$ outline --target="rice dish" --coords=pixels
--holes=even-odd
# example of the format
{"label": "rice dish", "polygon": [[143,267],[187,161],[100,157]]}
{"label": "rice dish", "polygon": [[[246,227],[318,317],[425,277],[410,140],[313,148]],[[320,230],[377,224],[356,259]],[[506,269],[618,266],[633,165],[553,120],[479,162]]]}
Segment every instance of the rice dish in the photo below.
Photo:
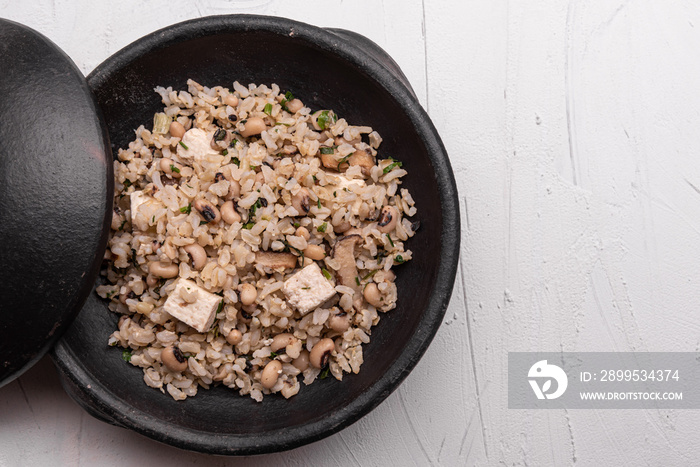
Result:
{"label": "rice dish", "polygon": [[311,110],[289,92],[282,92],[277,85],[233,84],[231,89],[219,86],[208,88],[188,79],[186,91],[157,87],[165,108],[154,116],[152,128],[138,127],[135,140],[119,151],[114,163],[115,191],[112,230],[105,258],[105,284],[97,287],[97,294],[109,301],[109,309],[120,315],[119,324],[107,343],[121,348],[124,360],[143,369],[145,383],[179,400],[196,395],[199,389],[221,384],[261,402],[265,394],[279,393],[286,398],[296,395],[302,386],[331,375],[341,381],[345,373],[358,373],[363,362],[362,345],[370,342],[371,328],[379,322],[380,314],[396,308],[397,291],[392,268],[413,258],[403,242],[414,235],[420,223],[408,219],[416,214],[415,202],[400,180],[407,173],[400,162],[378,151],[383,139],[371,126],[355,126],[329,109]]}

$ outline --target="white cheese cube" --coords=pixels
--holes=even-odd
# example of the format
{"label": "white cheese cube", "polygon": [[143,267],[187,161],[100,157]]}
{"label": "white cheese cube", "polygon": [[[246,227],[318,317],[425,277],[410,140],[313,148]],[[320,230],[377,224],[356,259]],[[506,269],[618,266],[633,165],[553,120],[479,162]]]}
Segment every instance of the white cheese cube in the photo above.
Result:
{"label": "white cheese cube", "polygon": [[200,162],[209,156],[214,155],[219,155],[219,152],[211,148],[210,146],[213,133],[208,133],[201,129],[197,128],[192,128],[184,134],[181,141],[185,145],[178,144],[177,149],[177,153],[180,158],[186,161],[194,160]]}
{"label": "white cheese cube", "polygon": [[143,231],[148,230],[151,225],[155,224],[155,219],[159,217],[160,213],[158,211],[164,208],[163,204],[158,200],[146,194],[142,191],[135,191],[131,193],[130,198],[131,207],[130,208],[132,225],[138,230]]}
{"label": "white cheese cube", "polygon": [[317,264],[313,263],[299,271],[284,282],[282,290],[288,302],[293,306],[303,315],[316,308],[335,295],[336,291],[331,282],[324,277],[321,270]]}
{"label": "white cheese cube", "polygon": [[168,297],[164,305],[164,310],[172,316],[190,326],[200,332],[207,332],[211,326],[215,318],[216,312],[222,300],[220,296],[210,293],[192,281],[180,278],[178,281],[174,290]]}

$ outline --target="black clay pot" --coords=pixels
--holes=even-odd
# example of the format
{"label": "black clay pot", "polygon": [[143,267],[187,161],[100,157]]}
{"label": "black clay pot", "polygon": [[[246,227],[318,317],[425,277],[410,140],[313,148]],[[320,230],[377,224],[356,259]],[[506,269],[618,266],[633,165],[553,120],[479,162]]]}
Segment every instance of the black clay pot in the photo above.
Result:
{"label": "black clay pot", "polygon": [[114,152],[132,139],[134,129],[149,122],[161,107],[159,96],[152,90],[157,84],[183,90],[189,77],[206,86],[221,85],[230,87],[232,82],[275,84],[301,98],[312,109],[331,108],[352,122],[370,125],[383,135],[382,153],[400,159],[409,173],[404,182],[416,200],[421,229],[408,244],[415,258],[397,269],[398,307],[383,316],[364,349],[364,363],[359,375],[346,375],[341,383],[330,377],[301,388],[299,394],[288,400],[273,394],[259,404],[224,387],[200,390],[197,396],[179,403],[144,384],[142,371],[122,361],[120,349],[107,347],[108,336],[116,329],[117,317],[108,311],[106,304],[93,293],[72,327],[56,347],[54,357],[68,392],[92,415],[172,445],[202,452],[231,455],[255,454],[289,449],[323,438],[349,425],[381,403],[405,378],[421,357],[440,325],[452,291],[459,252],[460,227],[456,186],[447,155],[437,132],[398,67],[379,47],[365,38],[346,31],[321,29],[285,19],[255,16],[226,16],[205,18],[174,25],[135,42],[106,60],[87,79],[105,116]]}
{"label": "black clay pot", "polygon": [[113,184],[112,164],[107,132],[99,117],[99,112],[84,77],[67,55],[48,39],[23,25],[0,19],[0,53],[3,69],[0,75],[0,251],[0,387],[17,377],[45,354],[69,326],[93,288],[106,244],[111,213]]}

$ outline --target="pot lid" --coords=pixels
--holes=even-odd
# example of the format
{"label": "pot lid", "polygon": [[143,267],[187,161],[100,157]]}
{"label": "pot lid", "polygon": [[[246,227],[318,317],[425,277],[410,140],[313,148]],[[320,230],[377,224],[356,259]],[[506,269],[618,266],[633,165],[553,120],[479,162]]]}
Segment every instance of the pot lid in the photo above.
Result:
{"label": "pot lid", "polygon": [[113,186],[111,153],[106,127],[83,75],[67,55],[46,37],[18,23],[0,19],[0,55],[3,65],[0,84],[0,386],[9,382],[31,366],[53,345],[78,313],[94,284],[104,252],[111,219]]}

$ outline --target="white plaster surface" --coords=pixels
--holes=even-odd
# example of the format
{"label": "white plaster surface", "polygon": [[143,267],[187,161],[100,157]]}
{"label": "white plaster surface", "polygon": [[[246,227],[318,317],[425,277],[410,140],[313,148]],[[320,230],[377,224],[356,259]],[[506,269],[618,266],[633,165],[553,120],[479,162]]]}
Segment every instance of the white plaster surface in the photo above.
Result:
{"label": "white plaster surface", "polygon": [[289,452],[244,459],[229,459],[180,451],[89,417],[62,390],[48,358],[0,391],[0,465],[283,465],[699,465],[700,410],[511,410],[507,408],[507,351],[697,351],[700,347],[700,171],[700,3],[688,0],[536,0],[456,0],[192,1],[0,0],[0,16],[27,24],[48,36],[66,51],[86,74],[112,53],[145,34],[181,20],[213,14],[252,13],[284,16],[321,26],[345,28],[366,35],[388,51],[401,66],[443,138],[457,178],[463,223],[461,261],[452,299],[443,324],[426,355],[399,389],[373,412],[339,434]]}

